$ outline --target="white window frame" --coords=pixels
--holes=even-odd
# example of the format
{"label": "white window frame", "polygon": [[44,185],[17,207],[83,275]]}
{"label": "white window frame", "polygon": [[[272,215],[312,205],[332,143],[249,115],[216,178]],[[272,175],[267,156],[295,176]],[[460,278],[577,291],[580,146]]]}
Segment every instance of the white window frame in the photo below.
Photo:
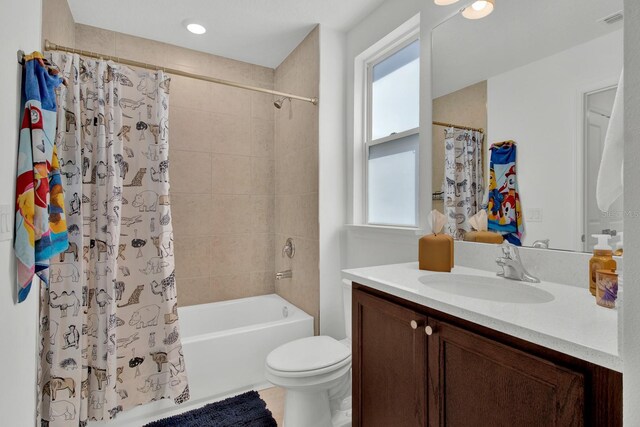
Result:
{"label": "white window frame", "polygon": [[420,143],[416,155],[415,217],[413,225],[405,225],[369,222],[368,196],[369,192],[368,183],[369,149],[373,146],[398,140],[410,136],[420,134],[420,126],[373,140],[372,135],[372,102],[373,70],[374,66],[416,41],[420,41],[420,33],[418,25],[386,44],[385,47],[368,56],[363,62],[363,84],[363,116],[361,134],[364,138],[360,141],[362,148],[362,165],[363,177],[361,189],[362,211],[362,221],[363,225],[396,227],[406,229],[415,229],[420,227]]}

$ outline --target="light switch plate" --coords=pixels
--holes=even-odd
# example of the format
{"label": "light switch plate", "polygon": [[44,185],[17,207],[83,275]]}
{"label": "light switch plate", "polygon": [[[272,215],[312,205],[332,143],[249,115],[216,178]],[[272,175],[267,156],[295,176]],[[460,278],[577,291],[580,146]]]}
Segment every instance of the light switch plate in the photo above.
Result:
{"label": "light switch plate", "polygon": [[12,240],[13,235],[13,231],[12,212],[11,205],[0,205],[0,241]]}
{"label": "light switch plate", "polygon": [[537,222],[535,223],[543,222],[543,209],[541,208],[532,208],[527,210],[525,218],[524,217],[525,222]]}

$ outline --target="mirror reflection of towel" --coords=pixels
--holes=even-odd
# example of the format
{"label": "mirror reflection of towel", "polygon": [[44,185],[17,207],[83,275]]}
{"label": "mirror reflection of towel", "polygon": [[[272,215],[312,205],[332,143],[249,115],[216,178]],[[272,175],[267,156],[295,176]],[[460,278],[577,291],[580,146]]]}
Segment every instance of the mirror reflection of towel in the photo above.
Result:
{"label": "mirror reflection of towel", "polygon": [[492,145],[490,161],[490,177],[487,208],[488,222],[488,229],[502,234],[506,240],[515,245],[520,246],[524,233],[524,227],[522,217],[522,210],[517,183],[516,166],[516,158],[517,146],[512,140],[503,143]]}
{"label": "mirror reflection of towel", "polygon": [[610,208],[611,204],[623,194],[623,168],[624,146],[624,106],[623,73],[621,73],[620,79],[608,128],[604,144],[604,148],[597,180],[596,195],[598,207],[602,211],[606,211]]}

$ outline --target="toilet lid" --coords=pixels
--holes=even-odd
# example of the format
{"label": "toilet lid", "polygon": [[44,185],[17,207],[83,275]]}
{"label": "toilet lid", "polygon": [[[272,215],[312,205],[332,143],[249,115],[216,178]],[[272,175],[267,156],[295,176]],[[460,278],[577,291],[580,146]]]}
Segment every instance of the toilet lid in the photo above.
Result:
{"label": "toilet lid", "polygon": [[295,340],[285,344],[277,348],[270,353],[267,358],[266,363],[271,369],[284,372],[302,372],[316,370],[328,367],[339,363],[350,357],[351,353],[348,347],[333,338],[326,336],[314,336]]}

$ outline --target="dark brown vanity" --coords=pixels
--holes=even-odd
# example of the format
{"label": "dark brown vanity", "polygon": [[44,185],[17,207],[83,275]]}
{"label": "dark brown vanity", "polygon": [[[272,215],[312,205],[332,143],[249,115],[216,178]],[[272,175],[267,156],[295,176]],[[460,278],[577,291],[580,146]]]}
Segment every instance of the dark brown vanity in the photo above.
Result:
{"label": "dark brown vanity", "polygon": [[456,427],[513,426],[622,426],[622,374],[600,366],[452,316],[354,282],[353,289],[353,425],[365,427],[438,426]]}

